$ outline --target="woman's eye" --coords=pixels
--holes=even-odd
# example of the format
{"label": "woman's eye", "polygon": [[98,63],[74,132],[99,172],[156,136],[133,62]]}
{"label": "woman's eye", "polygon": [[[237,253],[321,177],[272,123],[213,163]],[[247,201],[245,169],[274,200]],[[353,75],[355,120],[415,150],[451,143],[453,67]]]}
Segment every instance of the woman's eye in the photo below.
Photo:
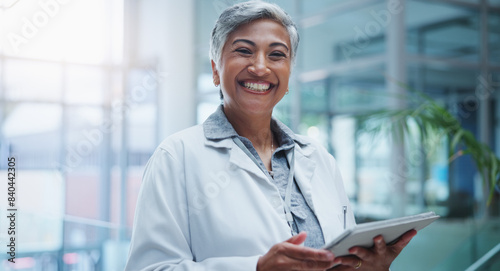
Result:
{"label": "woman's eye", "polygon": [[236,49],[237,52],[244,54],[251,54],[251,51],[247,49],[243,48],[239,48],[241,49]]}
{"label": "woman's eye", "polygon": [[274,52],[269,56],[276,57],[286,57],[286,54],[285,54],[281,52]]}

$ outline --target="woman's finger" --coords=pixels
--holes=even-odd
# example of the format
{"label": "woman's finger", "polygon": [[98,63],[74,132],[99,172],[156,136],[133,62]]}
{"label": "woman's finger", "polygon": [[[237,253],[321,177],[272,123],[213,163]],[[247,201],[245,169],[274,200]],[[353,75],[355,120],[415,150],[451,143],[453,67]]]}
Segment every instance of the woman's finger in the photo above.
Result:
{"label": "woman's finger", "polygon": [[301,232],[298,234],[293,236],[287,240],[285,242],[297,245],[299,245],[303,243],[307,237],[307,233],[305,232]]}
{"label": "woman's finger", "polygon": [[257,266],[258,271],[270,270],[274,271],[279,270],[325,270],[333,266],[334,254],[327,250],[322,250],[305,247],[300,245],[304,240],[307,234],[301,233],[292,237],[284,242],[274,245],[268,252],[259,259]]}
{"label": "woman's finger", "polygon": [[270,270],[325,270],[332,267],[333,266],[333,262],[332,261],[326,262],[322,261],[302,260],[295,259],[286,257],[279,259],[276,260],[276,267]]}
{"label": "woman's finger", "polygon": [[363,260],[356,256],[346,256],[337,258],[334,260],[334,264],[339,264],[343,266],[348,266],[354,268],[354,269],[359,268],[362,266]]}
{"label": "woman's finger", "polygon": [[329,262],[333,261],[335,257],[333,253],[327,250],[323,250],[310,248],[302,246],[299,246],[291,244],[284,244],[283,249],[283,254],[291,258],[304,261],[325,261]]}
{"label": "woman's finger", "polygon": [[373,239],[374,243],[375,252],[378,254],[383,254],[385,253],[387,249],[386,244],[383,238],[383,236],[379,235]]}
{"label": "woman's finger", "polygon": [[306,232],[300,232],[300,233],[292,237],[284,242],[282,249],[283,250],[277,253],[282,253],[288,257],[296,259],[300,261],[324,261],[331,262],[334,258],[334,254],[327,250],[314,249],[302,246],[297,246],[304,242],[307,236]]}
{"label": "woman's finger", "polygon": [[349,253],[357,257],[358,258],[365,260],[367,260],[371,259],[374,253],[371,249],[369,249],[361,247],[354,247],[350,249],[349,248]]}
{"label": "woman's finger", "polygon": [[384,237],[380,235],[373,238],[374,244],[375,245],[371,248],[357,247],[350,248],[349,253],[350,253],[365,261],[369,261],[374,260],[377,256],[378,255],[385,255],[387,252],[387,247],[385,242],[383,238]]}

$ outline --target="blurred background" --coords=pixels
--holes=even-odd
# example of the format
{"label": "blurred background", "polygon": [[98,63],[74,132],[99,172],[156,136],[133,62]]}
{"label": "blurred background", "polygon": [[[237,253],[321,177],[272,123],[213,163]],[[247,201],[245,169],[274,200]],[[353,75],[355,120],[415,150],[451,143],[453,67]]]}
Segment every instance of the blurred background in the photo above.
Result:
{"label": "blurred background", "polygon": [[[218,89],[213,86],[208,52],[210,32],[221,11],[239,0],[46,0],[34,1],[0,0],[0,176],[7,176],[7,157],[16,157],[17,252],[15,265],[7,262],[7,179],[0,181],[0,270],[123,270],[127,255],[136,201],[145,164],[159,142],[172,133],[204,121],[220,103]],[[275,109],[275,116],[297,132],[319,140],[338,160],[358,223],[432,211],[443,217],[420,232],[393,264],[392,270],[474,270],[500,270],[500,229],[498,191],[491,206],[486,206],[487,192],[470,156],[463,156],[449,163],[446,139],[436,141],[433,152],[391,141],[388,137],[374,138],[360,130],[356,116],[379,108],[405,107],[403,103],[388,98],[405,93],[411,88],[423,92],[453,113],[463,126],[500,155],[500,0],[268,0],[283,7],[297,23],[301,38],[297,62],[291,77],[290,92]],[[473,266],[483,255],[479,267]]]}

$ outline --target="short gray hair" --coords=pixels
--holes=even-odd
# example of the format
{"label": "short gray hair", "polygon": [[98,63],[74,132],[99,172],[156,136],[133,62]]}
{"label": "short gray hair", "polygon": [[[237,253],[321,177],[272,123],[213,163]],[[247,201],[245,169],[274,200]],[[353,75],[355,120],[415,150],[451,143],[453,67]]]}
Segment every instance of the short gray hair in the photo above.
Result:
{"label": "short gray hair", "polygon": [[232,32],[236,30],[240,25],[251,22],[258,19],[271,19],[283,25],[288,32],[292,48],[291,51],[291,62],[294,63],[299,41],[299,36],[296,25],[285,11],[275,4],[259,1],[249,1],[234,5],[224,10],[221,14],[215,25],[211,35],[209,56],[216,64],[219,68],[223,48],[228,37]]}

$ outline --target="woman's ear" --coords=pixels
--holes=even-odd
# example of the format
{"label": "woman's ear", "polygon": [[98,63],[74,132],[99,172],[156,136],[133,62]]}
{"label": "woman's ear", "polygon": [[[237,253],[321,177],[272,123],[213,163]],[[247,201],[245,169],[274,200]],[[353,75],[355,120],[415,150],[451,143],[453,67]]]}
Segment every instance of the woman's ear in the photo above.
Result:
{"label": "woman's ear", "polygon": [[213,82],[216,87],[220,85],[220,78],[218,72],[216,63],[212,60],[211,61],[212,70],[213,78]]}

